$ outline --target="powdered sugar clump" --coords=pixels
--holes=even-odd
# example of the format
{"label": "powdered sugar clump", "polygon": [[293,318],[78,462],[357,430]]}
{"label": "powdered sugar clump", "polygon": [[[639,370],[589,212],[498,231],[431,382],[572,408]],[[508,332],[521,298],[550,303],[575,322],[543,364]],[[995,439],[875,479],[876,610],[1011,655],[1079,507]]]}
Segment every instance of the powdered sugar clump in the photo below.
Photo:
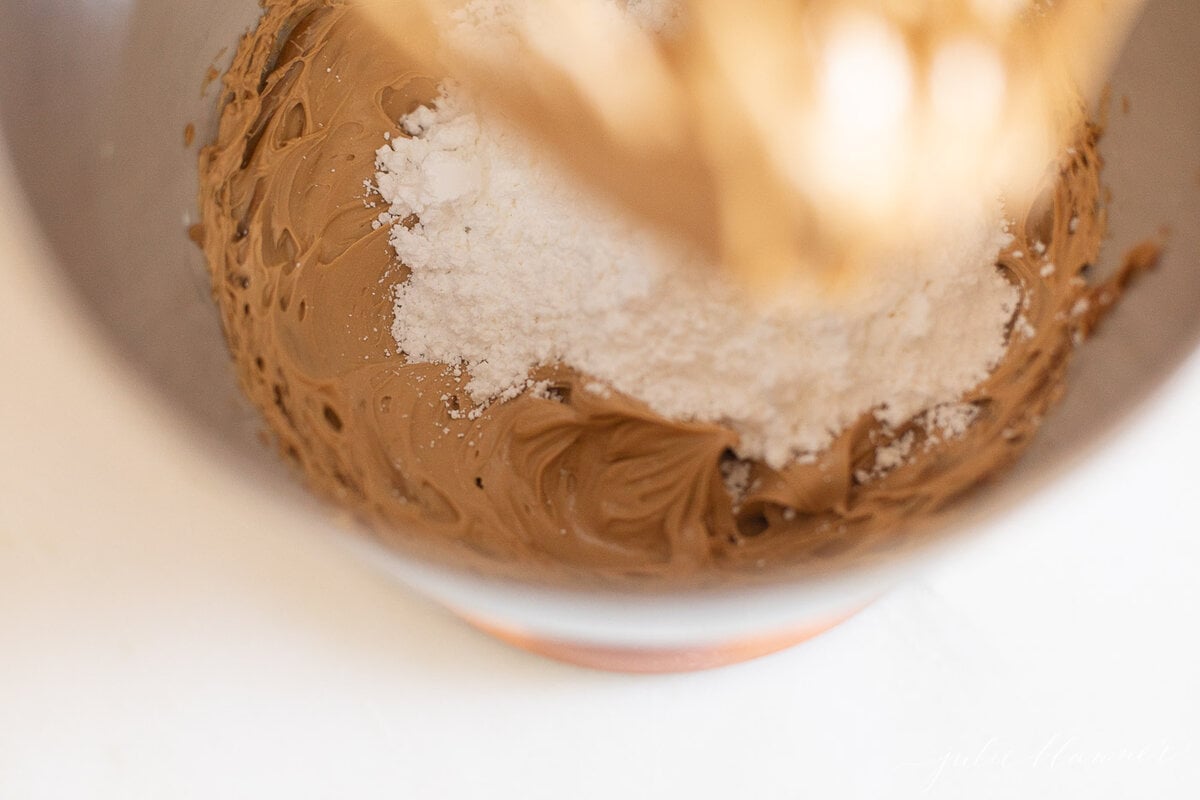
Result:
{"label": "powdered sugar clump", "polygon": [[377,188],[390,207],[382,222],[419,218],[415,225],[393,225],[390,241],[412,275],[396,288],[393,336],[412,360],[463,365],[470,372],[469,393],[481,403],[526,384],[531,368],[562,362],[671,418],[723,422],[740,434],[739,454],[778,466],[826,447],[836,433],[870,410],[892,426],[937,405],[952,403],[985,378],[1005,350],[1005,330],[1018,308],[1019,292],[993,267],[999,250],[1009,242],[999,202],[982,204],[947,222],[945,237],[897,252],[850,304],[796,302],[765,310],[750,303],[718,271],[592,195],[514,130],[474,108],[463,92],[450,86],[433,108],[420,108],[402,122],[411,138],[395,137],[377,152]]}

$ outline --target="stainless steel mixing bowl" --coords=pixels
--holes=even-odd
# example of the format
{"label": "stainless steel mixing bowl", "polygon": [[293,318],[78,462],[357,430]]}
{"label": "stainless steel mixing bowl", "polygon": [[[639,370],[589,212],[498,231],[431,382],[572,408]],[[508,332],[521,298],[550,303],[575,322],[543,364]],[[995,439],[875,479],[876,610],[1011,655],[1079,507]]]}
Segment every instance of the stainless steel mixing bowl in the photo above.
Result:
{"label": "stainless steel mixing bowl", "polygon": [[[263,503],[287,505],[309,515],[315,509],[272,453],[257,441],[258,421],[235,385],[200,252],[185,236],[196,217],[196,150],[214,134],[219,88],[209,71],[224,69],[238,36],[252,24],[260,8],[251,0],[0,0],[0,130],[21,189],[61,272],[98,335],[139,374],[144,390],[165,396],[212,455],[256,487]],[[1089,451],[1194,349],[1200,330],[1200,184],[1200,5],[1193,0],[1152,0],[1119,64],[1112,86],[1111,126],[1103,144],[1112,194],[1110,241],[1100,271],[1111,267],[1129,246],[1169,226],[1168,251],[1159,271],[1139,285],[1077,361],[1069,394],[1026,459],[1008,479],[965,505],[953,527],[963,531],[1009,507]],[[583,598],[524,587],[500,586],[428,567],[397,556],[383,556],[383,562],[444,601],[473,613],[568,639],[605,643],[711,643],[823,614],[870,592],[866,589],[827,591],[841,583],[769,587],[731,597]],[[185,126],[195,126],[195,144],[185,145]],[[695,619],[707,607],[708,621]]]}

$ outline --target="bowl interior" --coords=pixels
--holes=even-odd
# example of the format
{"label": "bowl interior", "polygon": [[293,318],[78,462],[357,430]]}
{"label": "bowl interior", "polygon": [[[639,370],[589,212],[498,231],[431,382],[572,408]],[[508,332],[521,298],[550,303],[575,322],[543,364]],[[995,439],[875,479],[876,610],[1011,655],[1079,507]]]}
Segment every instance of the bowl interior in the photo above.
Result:
{"label": "bowl interior", "polygon": [[[226,65],[238,36],[252,24],[260,10],[255,0],[38,0],[0,0],[0,129],[15,171],[67,284],[114,352],[134,367],[148,390],[161,393],[233,468],[262,485],[265,496],[293,499],[303,494],[274,456],[255,437],[261,425],[235,384],[201,254],[185,234],[196,218],[196,149],[214,136],[220,81],[211,78]],[[1119,63],[1112,82],[1110,124],[1102,146],[1107,162],[1105,178],[1112,191],[1110,238],[1100,270],[1113,269],[1129,246],[1169,228],[1167,253],[1159,271],[1136,288],[1076,362],[1068,396],[1011,478],[979,495],[960,512],[965,518],[990,513],[1064,468],[1135,407],[1195,346],[1200,334],[1200,269],[1200,139],[1200,61],[1193,52],[1200,35],[1200,5],[1191,0],[1152,0]],[[195,128],[194,142],[184,143],[187,126]]]}

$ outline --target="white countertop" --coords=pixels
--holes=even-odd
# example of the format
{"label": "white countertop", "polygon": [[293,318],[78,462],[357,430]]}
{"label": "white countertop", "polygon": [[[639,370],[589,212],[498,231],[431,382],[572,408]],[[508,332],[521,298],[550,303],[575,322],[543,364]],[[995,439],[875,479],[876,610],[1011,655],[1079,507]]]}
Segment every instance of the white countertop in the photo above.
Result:
{"label": "white countertop", "polygon": [[10,214],[0,226],[3,457],[0,461],[0,798],[288,798],[935,797],[1159,798],[1200,796],[1200,650],[1197,646],[1197,455],[1200,451],[1200,360],[1196,359],[1095,458],[1002,523],[832,632],[799,648],[753,663],[708,673],[650,678],[601,674],[550,663],[491,641],[352,558],[334,542],[286,530],[204,452],[193,449],[160,401],[136,393],[131,379],[71,313],[69,302],[36,267],[24,218]]}

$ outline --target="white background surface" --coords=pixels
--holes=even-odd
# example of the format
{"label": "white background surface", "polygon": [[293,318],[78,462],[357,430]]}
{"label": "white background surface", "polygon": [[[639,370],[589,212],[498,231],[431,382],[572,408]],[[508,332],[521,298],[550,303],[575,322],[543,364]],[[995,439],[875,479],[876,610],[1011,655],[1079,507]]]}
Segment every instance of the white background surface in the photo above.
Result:
{"label": "white background surface", "polygon": [[1196,494],[1200,362],[1194,361],[1086,467],[839,628],[804,646],[757,662],[704,674],[647,678],[600,674],[546,662],[489,640],[350,558],[335,542],[285,529],[239,483],[190,446],[166,411],[138,393],[41,272],[21,218],[10,213],[1,225],[0,369],[0,798],[230,798],[993,797],[1200,797],[1200,757]]}

